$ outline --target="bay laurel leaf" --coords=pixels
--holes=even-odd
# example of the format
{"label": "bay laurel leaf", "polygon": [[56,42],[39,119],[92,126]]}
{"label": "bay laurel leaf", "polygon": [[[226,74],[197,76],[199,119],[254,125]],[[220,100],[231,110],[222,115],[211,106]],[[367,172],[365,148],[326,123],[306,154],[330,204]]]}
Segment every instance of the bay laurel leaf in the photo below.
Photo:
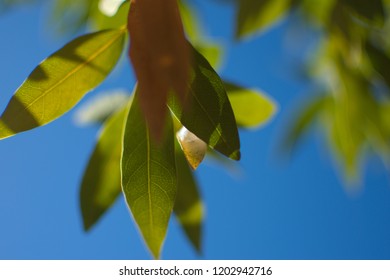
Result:
{"label": "bay laurel leaf", "polygon": [[130,109],[128,113],[124,132],[121,165],[122,187],[127,203],[145,242],[155,258],[159,258],[162,245],[166,235],[168,224],[174,205],[176,195],[177,183],[174,144],[173,123],[170,115],[166,115],[162,138],[158,141],[152,137],[144,115],[141,110],[139,102],[139,92],[136,90]]}
{"label": "bay laurel leaf", "polygon": [[126,29],[118,29],[116,30],[109,30],[93,33],[79,37],[72,41],[40,63],[17,90],[11,99],[0,118],[0,139],[47,124],[64,114],[76,105],[85,94],[97,86],[104,80],[114,67],[119,59],[122,52]]}

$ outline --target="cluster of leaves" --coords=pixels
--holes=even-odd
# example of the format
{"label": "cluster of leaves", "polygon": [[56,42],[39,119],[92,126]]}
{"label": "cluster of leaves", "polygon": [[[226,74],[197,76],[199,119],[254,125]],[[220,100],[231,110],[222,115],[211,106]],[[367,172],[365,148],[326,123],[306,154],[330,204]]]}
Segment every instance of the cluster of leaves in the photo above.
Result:
{"label": "cluster of leaves", "polygon": [[[109,12],[102,12],[102,6],[109,0],[55,0],[53,16],[60,30],[74,31],[86,26],[96,31],[75,39],[41,63],[15,93],[0,119],[0,139],[49,123],[74,107],[85,94],[99,85],[112,70],[125,49],[126,37],[130,36],[130,57],[139,81],[132,96],[121,95],[116,103],[99,100],[87,109],[90,120],[102,124],[97,144],[86,169],[81,187],[80,198],[85,229],[91,228],[122,192],[146,243],[155,258],[159,256],[172,210],[194,246],[200,251],[203,205],[193,171],[201,162],[206,152],[210,153],[214,150],[236,161],[241,156],[237,127],[254,127],[266,122],[275,111],[275,105],[258,91],[249,90],[222,80],[214,69],[218,64],[221,50],[217,45],[204,39],[196,13],[189,0],[140,0],[137,7],[131,6],[135,1],[111,1],[121,5]],[[367,151],[375,152],[388,164],[390,152],[390,107],[389,102],[390,80],[390,18],[390,0],[317,0],[232,0],[236,8],[235,34],[238,40],[259,34],[290,14],[304,21],[301,32],[316,30],[319,37],[318,51],[309,68],[309,74],[317,83],[316,93],[304,103],[284,139],[285,147],[292,149],[312,124],[318,121],[324,129],[328,142],[345,171],[346,177],[353,182],[359,179],[359,166]],[[5,1],[9,4],[29,1]]]}
{"label": "cluster of leaves", "polygon": [[389,75],[390,63],[388,39],[390,18],[388,15],[390,11],[389,1],[356,1],[344,0],[342,1],[318,1],[319,6],[309,5],[309,1],[302,1],[302,9],[305,14],[310,15],[309,20],[314,20],[322,33],[321,43],[317,55],[310,68],[311,74],[318,82],[318,94],[305,105],[292,128],[289,141],[292,145],[316,118],[323,127],[329,143],[344,171],[347,181],[353,185],[360,181],[360,165],[366,155],[366,151],[371,151],[380,156],[385,164],[389,163],[390,142],[388,110],[390,91]]}
{"label": "cluster of leaves", "polygon": [[354,184],[359,182],[360,165],[369,150],[380,156],[385,164],[389,165],[390,139],[389,123],[390,69],[390,47],[389,43],[390,33],[390,1],[384,0],[365,1],[361,0],[320,0],[316,1],[306,0],[236,0],[238,9],[236,35],[240,37],[246,37],[263,31],[291,13],[295,13],[295,17],[306,22],[300,25],[300,32],[304,32],[316,30],[319,38],[318,51],[310,65],[307,73],[316,81],[317,87],[314,95],[301,103],[298,115],[292,123],[284,140],[285,149],[291,150],[297,143],[300,138],[314,122],[318,121],[324,129],[326,137],[334,154],[343,168],[348,182]]}
{"label": "cluster of leaves", "polygon": [[[91,23],[99,30],[76,38],[41,62],[15,92],[0,118],[0,139],[44,125],[61,116],[71,109],[90,91],[98,86],[114,68],[125,49],[126,38],[129,34],[131,44],[129,53],[139,82],[135,87],[131,96],[121,96],[116,103],[99,100],[87,109],[95,113],[90,120],[103,124],[97,142],[85,171],[80,190],[80,203],[85,229],[89,230],[112,205],[118,196],[122,193],[148,247],[155,258],[159,257],[170,217],[173,211],[188,237],[197,249],[201,249],[201,231],[204,213],[202,201],[193,171],[201,162],[207,150],[214,150],[227,157],[238,161],[240,157],[240,143],[237,127],[255,127],[267,121],[275,111],[275,105],[261,92],[250,90],[222,80],[202,53],[215,53],[215,46],[206,44],[198,37],[196,19],[186,1],[167,0],[119,1],[120,7],[111,15],[104,14],[100,8],[101,1],[88,0],[79,1],[57,0],[55,9],[68,11],[74,18],[68,19],[68,13],[59,13],[68,25],[75,24],[74,28]],[[167,37],[161,36],[160,31],[171,39],[162,43]],[[176,63],[188,58],[188,64]],[[176,57],[179,50],[184,52]],[[158,114],[156,119],[151,112]],[[184,28],[180,22],[183,17]],[[167,18],[165,9],[169,9]]]}

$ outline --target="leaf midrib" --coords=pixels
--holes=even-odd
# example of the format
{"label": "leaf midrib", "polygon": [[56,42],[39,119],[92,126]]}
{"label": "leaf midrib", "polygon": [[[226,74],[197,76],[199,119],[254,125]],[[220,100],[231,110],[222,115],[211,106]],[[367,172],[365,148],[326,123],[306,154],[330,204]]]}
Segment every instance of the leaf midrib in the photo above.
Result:
{"label": "leaf midrib", "polygon": [[150,154],[151,147],[149,131],[148,127],[146,127],[146,131],[147,149],[147,181],[148,195],[149,213],[150,211],[149,218],[149,223],[150,231],[154,230],[153,229],[153,211],[152,204],[151,185],[151,161]]}
{"label": "leaf midrib", "polygon": [[102,46],[93,54],[86,60],[73,69],[61,79],[56,83],[46,90],[39,96],[29,104],[26,106],[26,110],[28,109],[37,102],[41,99],[50,94],[52,90],[59,86],[63,83],[70,77],[86,66],[88,64],[105,51],[112,45],[123,35],[124,31],[125,30],[120,30],[120,31],[117,36]]}

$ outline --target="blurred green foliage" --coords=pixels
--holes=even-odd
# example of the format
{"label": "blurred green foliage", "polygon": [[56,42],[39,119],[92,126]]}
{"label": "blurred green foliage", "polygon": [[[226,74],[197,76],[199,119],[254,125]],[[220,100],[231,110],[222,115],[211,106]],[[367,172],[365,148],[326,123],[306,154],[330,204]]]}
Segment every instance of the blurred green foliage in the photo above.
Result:
{"label": "blurred green foliage", "polygon": [[[305,23],[299,25],[299,32],[316,32],[319,38],[316,51],[307,69],[308,77],[315,82],[317,88],[300,103],[300,107],[287,130],[283,142],[284,151],[291,151],[296,147],[301,137],[315,124],[321,127],[334,155],[342,167],[347,182],[358,183],[361,176],[360,166],[369,152],[378,155],[387,166],[390,162],[390,0],[227,0],[234,6],[236,15],[234,26],[235,40],[241,40],[260,35],[287,17]],[[134,107],[124,112],[120,102],[116,105],[98,101],[88,107],[88,115],[91,122],[103,124],[103,128],[87,168],[81,190],[81,206],[86,230],[92,227],[112,204],[120,193],[119,186],[122,174],[123,189],[130,207],[155,257],[159,255],[171,209],[175,211],[178,219],[193,245],[200,251],[203,206],[194,175],[177,144],[169,143],[170,150],[161,151],[150,140],[147,125],[137,127],[142,117]],[[261,91],[242,87],[232,82],[223,82],[215,70],[223,59],[223,47],[210,39],[202,27],[203,23],[192,0],[177,0],[188,41],[192,44],[196,62],[191,91],[195,106],[183,109],[171,99],[168,105],[177,117],[173,131],[184,125],[212,148],[234,159],[239,159],[239,141],[235,126],[246,128],[257,127],[267,122],[275,113],[277,106]],[[114,12],[102,9],[107,0],[54,0],[49,2],[52,8],[48,23],[60,34],[70,34],[86,29],[93,31],[115,29],[124,37],[130,1],[116,1]],[[155,196],[158,184],[166,179],[173,182],[176,174],[179,182],[167,185],[170,191],[169,199],[163,212],[164,220],[159,217],[156,205],[151,200],[164,204]],[[2,0],[0,4],[0,12],[18,5],[35,3],[39,0]],[[141,203],[149,206],[147,216],[163,222],[144,225],[146,212],[136,207],[137,197],[150,198]],[[137,151],[131,130],[137,128],[143,140],[145,153]],[[144,189],[134,189],[130,186],[135,179],[132,174],[137,172],[140,165],[147,171],[138,174]],[[150,170],[154,160],[162,166],[167,165],[172,176],[168,179],[165,173],[156,169]],[[128,165],[129,160],[119,167],[119,160],[135,156],[139,159],[138,164]],[[72,71],[65,69],[63,76],[57,78],[61,86]],[[89,60],[76,61],[75,70],[91,61]],[[62,101],[57,106],[61,114],[68,110],[70,105],[64,109]],[[96,170],[107,170],[100,175],[98,180],[93,175]],[[28,114],[30,105],[16,108]],[[34,126],[39,126],[55,118],[42,114],[47,120]],[[75,88],[67,88],[71,95],[80,94]],[[92,59],[101,59],[99,53],[92,52]],[[116,153],[108,152],[114,144]],[[112,131],[118,134],[119,139],[112,136]],[[125,117],[130,112],[137,117]],[[126,153],[120,153],[122,144]],[[220,138],[227,142],[221,146]],[[116,31],[104,31],[109,34]],[[40,113],[42,106],[37,106]],[[127,168],[133,169],[126,173]],[[91,196],[96,199],[88,200]],[[46,98],[46,91],[42,96]]]}

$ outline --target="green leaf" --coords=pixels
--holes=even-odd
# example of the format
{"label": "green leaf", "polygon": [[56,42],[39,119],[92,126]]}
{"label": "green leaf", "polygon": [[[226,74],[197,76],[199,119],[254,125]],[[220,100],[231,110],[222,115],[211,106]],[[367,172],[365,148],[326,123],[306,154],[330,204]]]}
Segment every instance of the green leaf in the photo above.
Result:
{"label": "green leaf", "polygon": [[274,102],[263,93],[259,91],[244,88],[228,82],[224,82],[233,110],[238,126],[249,128],[258,126],[263,124],[272,118],[276,111],[277,107]]}
{"label": "green leaf", "polygon": [[180,224],[183,228],[187,236],[195,248],[200,252],[201,247],[202,224],[204,217],[204,208],[193,173],[190,168],[185,158],[183,153],[180,149],[179,145],[176,145],[176,161],[178,181],[178,186],[177,195],[174,207],[175,214]]}
{"label": "green leaf", "polygon": [[114,90],[102,93],[89,100],[75,112],[74,118],[77,123],[81,125],[100,124],[102,123],[112,115],[126,105],[130,97],[127,91],[121,90]]}
{"label": "green leaf", "polygon": [[331,96],[329,94],[325,94],[312,99],[308,101],[308,103],[303,105],[296,117],[293,118],[293,123],[289,127],[285,136],[283,140],[283,149],[289,152],[295,147],[300,139],[307,131],[314,122],[324,111],[329,104],[331,100]]}
{"label": "green leaf", "polygon": [[50,14],[49,21],[47,24],[51,28],[60,33],[74,33],[78,31],[85,26],[88,22],[91,10],[95,5],[96,7],[98,1],[94,0],[80,0],[76,1],[70,0],[57,0],[52,2],[52,9]]}
{"label": "green leaf", "polygon": [[199,39],[202,33],[200,29],[198,17],[195,10],[188,2],[188,0],[180,0],[179,2],[178,0],[178,5],[183,25],[184,28],[187,36],[192,39]]}
{"label": "green leaf", "polygon": [[246,37],[265,30],[274,24],[284,16],[288,11],[290,7],[290,0],[236,0],[238,7],[238,12],[236,22],[237,22],[236,29],[236,37],[239,38]]}
{"label": "green leaf", "polygon": [[108,16],[102,13],[97,5],[93,7],[95,8],[94,9],[91,14],[91,19],[95,27],[99,30],[108,29],[119,28],[126,24],[127,22],[127,17],[130,7],[130,1],[124,1],[120,6],[117,12],[112,16]]}
{"label": "green leaf", "polygon": [[371,62],[372,66],[375,70],[383,79],[389,89],[390,89],[390,59],[388,55],[382,50],[378,48],[371,43],[367,41],[366,46],[367,55]]}
{"label": "green leaf", "polygon": [[329,20],[331,19],[331,15],[335,5],[338,0],[315,0],[317,1],[309,0],[301,0],[300,4],[302,9],[303,10],[305,15],[310,21],[322,25],[320,26],[325,26],[329,24]]}
{"label": "green leaf", "polygon": [[173,96],[169,97],[168,104],[171,110],[184,126],[202,140],[207,143],[210,147],[235,160],[240,160],[240,144],[237,127],[233,111],[225,90],[223,83],[218,75],[203,56],[192,47],[193,55],[193,67],[190,90],[187,99],[186,106],[183,107],[179,101]]}
{"label": "green leaf", "polygon": [[371,1],[363,0],[342,0],[341,2],[347,6],[355,15],[361,19],[373,24],[380,26],[382,26],[384,22],[385,16],[385,9],[382,0],[369,0]]}
{"label": "green leaf", "polygon": [[147,245],[155,258],[159,257],[162,244],[165,238],[168,224],[173,207],[176,194],[177,183],[175,162],[172,119],[167,116],[165,131],[161,140],[157,144],[155,139],[151,137],[150,132],[140,108],[138,92],[136,92],[130,109],[127,118],[127,122],[125,128],[123,142],[123,151],[121,163],[122,186],[126,199],[128,205]]}
{"label": "green leaf", "polygon": [[200,23],[199,17],[195,8],[190,5],[189,1],[185,0],[180,0],[182,1],[178,1],[179,7],[184,29],[188,39],[191,43],[209,62],[214,68],[218,67],[221,63],[223,52],[221,45],[217,43],[206,37],[206,33],[203,29]]}
{"label": "green leaf", "polygon": [[[97,144],[86,169],[80,191],[80,202],[84,225],[85,230],[89,230],[113,204],[121,192],[121,182],[120,167],[122,140],[121,135],[124,121],[127,113],[123,109],[110,117],[103,125]],[[194,176],[187,163],[178,144],[176,148],[177,184],[177,194],[174,209],[177,218],[189,239],[197,250],[201,251],[201,242],[202,224],[204,216],[204,207],[199,194]]]}
{"label": "green leaf", "polygon": [[80,203],[84,226],[85,230],[89,230],[112,205],[121,192],[121,187],[120,162],[122,150],[122,134],[123,126],[126,114],[126,109],[122,109],[106,121],[103,126],[97,143],[84,174],[80,191]]}
{"label": "green leaf", "polygon": [[82,36],[69,43],[42,62],[29,76],[17,90],[0,118],[0,139],[8,137],[20,132],[32,129],[36,127],[44,125],[59,117],[75,106],[84,95],[102,82],[115,66],[122,52],[125,34],[125,29],[111,30],[94,33]]}

